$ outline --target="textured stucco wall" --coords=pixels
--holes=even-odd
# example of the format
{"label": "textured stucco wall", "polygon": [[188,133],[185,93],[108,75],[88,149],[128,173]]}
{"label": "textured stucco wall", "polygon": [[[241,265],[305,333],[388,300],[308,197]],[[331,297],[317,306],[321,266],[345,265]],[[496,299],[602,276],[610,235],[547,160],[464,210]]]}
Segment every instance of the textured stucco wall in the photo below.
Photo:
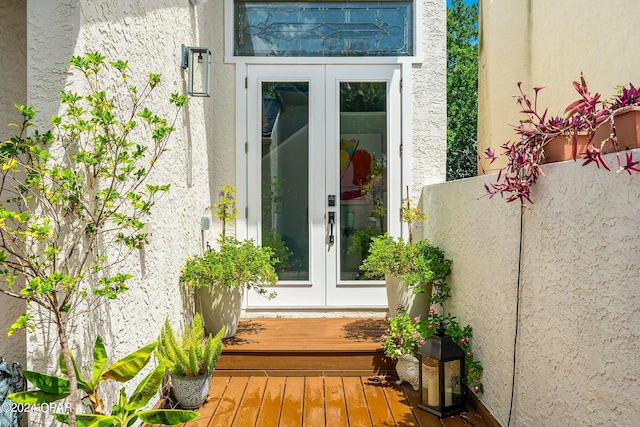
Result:
{"label": "textured stucco wall", "polygon": [[[27,41],[26,34],[26,5],[24,1],[18,0],[0,0],[0,64],[0,137],[3,141],[14,135],[14,128],[9,128],[7,123],[20,123],[21,119],[14,106],[15,103],[26,104],[26,57],[25,53]],[[0,356],[5,356],[8,362],[17,361],[24,366],[26,362],[26,339],[24,333],[18,333],[11,338],[7,338],[7,327],[13,323],[17,317],[25,311],[25,304],[19,300],[0,294]]]}
{"label": "textured stucco wall", "polygon": [[[534,205],[524,213],[520,307],[514,407],[511,426],[532,426],[635,425],[640,408],[640,391],[636,382],[640,374],[640,358],[637,351],[640,320],[640,298],[637,291],[640,253],[640,240],[635,223],[640,204],[640,175],[616,174],[572,162],[544,165],[544,174],[533,193]],[[484,366],[485,393],[480,398],[502,425],[507,424],[511,391],[520,233],[520,210],[518,205],[482,198],[483,184],[493,182],[494,176],[485,176],[426,187],[423,192],[423,206],[429,217],[424,236],[444,249],[453,262],[453,299],[448,309],[463,322],[474,327],[474,351]]]}
{"label": "textured stucco wall", "polygon": [[418,196],[421,186],[445,181],[446,177],[446,5],[444,0],[428,0],[423,2],[423,12],[422,21],[423,31],[422,40],[424,59],[423,64],[414,64],[412,71],[412,82],[413,86],[411,95],[412,119],[412,141],[411,164],[412,196]]}
{"label": "textured stucco wall", "polygon": [[[182,324],[193,312],[192,297],[178,285],[178,277],[185,258],[202,250],[203,241],[211,240],[210,231],[201,236],[200,218],[208,214],[204,209],[211,204],[209,182],[213,151],[209,148],[211,139],[217,136],[217,106],[214,98],[193,98],[177,119],[168,151],[157,167],[149,182],[171,184],[171,191],[158,202],[149,221],[152,231],[151,241],[143,250],[134,252],[119,269],[134,275],[129,291],[120,298],[83,314],[71,336],[71,348],[83,354],[78,361],[87,369],[96,334],[102,334],[112,361],[156,339],[166,315],[176,325]],[[212,23],[204,21],[206,15],[222,14],[213,8],[220,5],[215,1],[194,7],[187,1],[170,0],[147,2],[128,0],[109,3],[85,0],[64,0],[53,2],[46,0],[30,0],[28,4],[28,97],[45,118],[58,111],[57,90],[65,86],[79,90],[80,78],[68,70],[68,57],[90,51],[99,51],[109,59],[124,59],[129,61],[133,79],[151,72],[161,72],[163,81],[152,106],[157,113],[169,117],[174,117],[166,100],[171,92],[186,93],[186,73],[179,66],[181,44],[210,46],[213,40],[201,40],[201,31]],[[29,369],[55,369],[57,347],[53,326],[44,324],[38,333],[28,335]],[[50,425],[50,418],[41,419],[31,416],[31,425]],[[113,385],[108,400],[112,405],[117,387]]]}
{"label": "textured stucco wall", "polygon": [[635,52],[639,31],[635,21],[637,3],[630,0],[607,2],[596,0],[480,0],[479,115],[478,142],[479,153],[490,147],[497,148],[514,136],[510,124],[517,124],[521,116],[513,97],[518,95],[517,82],[523,82],[523,89],[532,96],[534,87],[544,87],[539,96],[539,106],[549,107],[549,115],[562,115],[565,107],[579,97],[571,85],[583,72],[591,90],[607,97],[616,93],[615,86],[632,82],[637,85],[640,57],[629,52]]}
{"label": "textured stucco wall", "polygon": [[[151,241],[144,250],[133,254],[120,269],[135,275],[126,294],[117,300],[86,313],[77,323],[71,337],[71,347],[82,355],[77,360],[86,370],[90,361],[89,354],[97,333],[103,336],[112,360],[154,340],[166,315],[174,323],[181,323],[193,310],[190,296],[178,286],[179,272],[185,257],[201,251],[205,242],[214,242],[219,229],[217,222],[203,235],[200,230],[200,218],[210,214],[206,209],[217,197],[218,188],[225,184],[235,184],[236,169],[235,134],[235,65],[223,62],[224,25],[223,18],[224,0],[212,0],[194,7],[186,0],[164,0],[149,2],[130,0],[108,3],[91,0],[30,0],[27,4],[27,22],[26,73],[28,84],[27,101],[41,111],[39,122],[44,127],[48,118],[59,111],[57,91],[62,88],[80,90],[80,78],[69,72],[68,57],[90,51],[99,51],[111,59],[126,59],[135,73],[160,72],[164,80],[158,98],[164,100],[172,91],[186,93],[186,73],[179,68],[180,44],[209,47],[212,51],[212,98],[192,98],[176,123],[177,130],[172,137],[169,151],[153,176],[154,182],[170,182],[173,190],[157,204],[149,221],[152,231]],[[413,94],[416,101],[412,103],[413,155],[416,161],[412,175],[416,192],[423,184],[444,181],[446,116],[445,107],[445,0],[425,1],[423,20],[425,61],[410,68],[414,78]],[[28,335],[29,369],[55,371],[57,356],[56,332],[51,324],[44,323],[37,333]],[[31,425],[49,425],[50,419],[31,416]],[[169,114],[162,101],[154,105],[158,113]],[[112,397],[116,390],[115,386],[110,389]]]}

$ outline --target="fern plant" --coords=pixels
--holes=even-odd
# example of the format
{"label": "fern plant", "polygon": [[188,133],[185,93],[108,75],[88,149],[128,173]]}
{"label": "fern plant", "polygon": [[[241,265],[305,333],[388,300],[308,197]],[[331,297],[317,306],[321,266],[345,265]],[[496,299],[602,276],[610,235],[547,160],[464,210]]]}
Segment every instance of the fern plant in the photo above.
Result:
{"label": "fern plant", "polygon": [[186,325],[181,339],[177,337],[167,318],[161,330],[159,341],[155,354],[158,359],[165,362],[168,371],[178,376],[197,376],[211,373],[214,369],[222,352],[222,341],[225,331],[225,326],[214,336],[211,334],[204,340],[204,328],[201,316],[196,313],[191,326]]}

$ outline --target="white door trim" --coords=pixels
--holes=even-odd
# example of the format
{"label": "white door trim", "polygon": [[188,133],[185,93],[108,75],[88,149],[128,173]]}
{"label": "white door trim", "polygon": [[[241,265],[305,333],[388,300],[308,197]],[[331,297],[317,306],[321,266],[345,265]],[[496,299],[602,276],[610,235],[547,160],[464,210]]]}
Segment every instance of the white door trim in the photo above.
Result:
{"label": "white door trim", "polygon": [[[258,82],[252,77],[258,74],[266,76],[265,81],[307,81],[311,78],[327,81],[331,78],[351,78],[355,72],[370,72],[373,80],[379,67],[393,68],[388,105],[395,104],[398,108],[388,108],[388,119],[391,134],[398,135],[399,141],[389,141],[389,187],[396,189],[389,194],[396,200],[392,204],[400,204],[403,194],[402,190],[410,181],[407,159],[401,156],[400,143],[405,153],[410,153],[410,144],[406,137],[411,133],[406,121],[410,116],[410,98],[401,96],[402,91],[410,92],[411,64],[334,66],[312,65],[258,65],[236,64],[236,184],[239,208],[241,212],[236,224],[236,233],[239,239],[251,238],[256,239],[260,236],[260,199],[259,194],[260,146],[251,146],[260,139],[248,132],[258,132],[258,127],[250,128],[249,123],[260,123],[259,108],[248,108],[256,103],[259,89],[250,87]],[[384,287],[371,288],[365,293],[352,283],[341,283],[334,289],[324,286],[321,291],[312,288],[311,283],[300,282],[278,287],[279,297],[270,301],[256,295],[247,295],[244,308],[261,309],[375,309],[384,308],[386,298]],[[310,105],[310,115],[324,123],[326,111],[339,111],[334,93],[325,100],[328,105],[335,104],[333,109]],[[316,253],[311,254],[310,281],[320,280],[326,284],[325,272],[313,267],[318,256],[329,256],[328,251],[320,254]],[[389,232],[394,235],[403,235],[398,209],[390,209]],[[310,137],[325,138],[331,133],[340,133],[334,127],[329,130],[314,128],[310,130]],[[305,288],[311,294],[308,301],[299,301],[295,288]],[[326,195],[316,198],[323,207],[309,210],[326,215]],[[312,223],[326,225],[326,217],[314,217]],[[310,154],[310,159],[325,156],[323,152]],[[337,271],[333,269],[327,273],[337,276]],[[319,236],[319,230],[315,230],[315,236]],[[318,184],[309,182],[310,187]],[[323,238],[326,232],[323,228]],[[314,85],[310,85],[311,92]]]}

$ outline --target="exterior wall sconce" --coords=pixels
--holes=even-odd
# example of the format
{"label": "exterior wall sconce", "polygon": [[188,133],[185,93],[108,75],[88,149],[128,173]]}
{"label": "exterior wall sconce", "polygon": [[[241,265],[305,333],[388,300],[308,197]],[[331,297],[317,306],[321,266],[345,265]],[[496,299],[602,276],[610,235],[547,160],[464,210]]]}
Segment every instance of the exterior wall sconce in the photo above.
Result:
{"label": "exterior wall sconce", "polygon": [[440,323],[438,330],[418,351],[420,368],[419,377],[420,402],[418,407],[439,417],[446,417],[458,414],[466,410],[465,403],[465,387],[464,383],[465,367],[465,353],[449,336],[445,335],[444,326]]}
{"label": "exterior wall sconce", "polygon": [[183,44],[181,55],[181,68],[188,69],[188,95],[196,97],[210,97],[210,81],[211,59],[211,53],[208,48],[200,47],[188,47]]}

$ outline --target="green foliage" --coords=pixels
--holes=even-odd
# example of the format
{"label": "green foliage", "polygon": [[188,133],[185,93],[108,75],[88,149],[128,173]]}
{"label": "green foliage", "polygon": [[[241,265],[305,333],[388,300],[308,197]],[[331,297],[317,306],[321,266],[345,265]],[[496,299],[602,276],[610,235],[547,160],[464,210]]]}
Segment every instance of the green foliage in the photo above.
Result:
{"label": "green foliage", "polygon": [[386,86],[378,82],[345,82],[340,85],[340,100],[341,104],[340,109],[341,112],[355,112],[378,111],[386,111]]}
{"label": "green foliage", "polygon": [[447,180],[451,180],[475,176],[477,175],[477,124],[478,92],[478,3],[468,4],[463,0],[452,0],[452,5],[447,10]]}
{"label": "green foliage", "polygon": [[273,286],[277,283],[278,277],[273,265],[278,262],[273,256],[273,250],[268,247],[256,246],[253,240],[239,241],[233,237],[221,237],[219,241],[219,249],[213,249],[200,256],[188,258],[185,266],[182,270],[181,281],[189,285],[198,287],[207,286],[245,286],[252,289],[268,298],[272,298],[276,296],[275,292],[268,292],[265,286],[269,285]]}
{"label": "green foliage", "polygon": [[[159,391],[166,367],[162,362],[150,373],[142,379],[130,397],[126,396],[124,386],[120,391],[119,402],[111,408],[110,415],[106,414],[103,402],[99,394],[99,386],[107,380],[112,380],[123,383],[130,381],[146,366],[157,343],[152,343],[139,349],[108,366],[108,359],[102,338],[98,335],[94,347],[94,359],[91,379],[86,379],[78,369],[72,356],[74,370],[80,390],[84,392],[91,405],[92,414],[80,414],[76,416],[77,426],[115,426],[128,427],[138,420],[145,422],[152,422],[161,418],[166,425],[177,425],[191,420],[199,416],[198,412],[178,410],[142,410]],[[37,388],[33,390],[11,394],[9,398],[16,403],[36,405],[53,402],[68,397],[70,393],[70,381],[66,378],[25,370],[25,377]],[[69,414],[53,414],[56,420],[69,424]],[[66,367],[61,358],[60,365],[62,373],[68,377]]]}
{"label": "green foliage", "polygon": [[417,351],[436,331],[441,322],[445,328],[445,333],[465,352],[466,384],[476,392],[483,392],[483,385],[481,381],[483,369],[481,362],[475,359],[471,348],[472,332],[471,326],[461,327],[456,317],[450,314],[445,317],[435,313],[435,309],[430,310],[427,320],[419,317],[411,318],[403,306],[399,306],[395,316],[386,318],[387,328],[381,338],[385,355],[395,360],[402,354],[409,354],[416,356]]}
{"label": "green foliage", "polygon": [[436,303],[440,301],[441,296],[448,297],[450,289],[446,283],[446,277],[451,273],[451,260],[445,258],[443,251],[424,240],[413,243],[411,230],[414,222],[422,222],[427,219],[425,214],[418,207],[413,207],[408,196],[408,187],[407,190],[407,197],[401,208],[401,220],[409,225],[409,241],[405,242],[402,238],[395,238],[386,233],[372,238],[368,250],[368,256],[363,260],[360,270],[370,279],[382,279],[387,274],[393,274],[402,278],[407,286],[417,293],[423,292],[423,285],[432,284],[436,291],[431,302]]}
{"label": "green foliage", "polygon": [[363,260],[365,259],[369,253],[370,248],[373,238],[381,235],[381,232],[369,226],[363,229],[359,229],[353,232],[352,237],[353,241],[351,245],[348,249],[348,253],[352,253],[359,254]]}
{"label": "green foliage", "polygon": [[278,282],[278,276],[274,267],[280,262],[274,255],[274,249],[266,246],[258,246],[252,239],[240,241],[234,237],[226,236],[224,229],[226,221],[236,218],[237,214],[236,206],[235,191],[232,187],[224,186],[220,192],[220,202],[212,206],[215,210],[214,215],[223,221],[223,230],[218,241],[219,249],[211,249],[203,255],[197,255],[186,260],[186,264],[182,269],[181,282],[197,287],[208,286],[245,286],[270,299],[276,296],[276,292],[268,292],[265,286],[269,285],[273,286]]}
{"label": "green foliage", "polygon": [[427,216],[422,211],[419,207],[412,206],[411,200],[409,196],[409,189],[407,185],[406,190],[407,195],[401,206],[400,211],[400,215],[401,221],[407,223],[409,232],[409,243],[413,243],[413,223],[423,222],[427,220]]}
{"label": "green foliage", "polygon": [[408,287],[413,288],[414,292],[418,293],[422,291],[423,285],[432,284],[436,291],[432,299],[442,295],[449,295],[449,288],[446,282],[446,278],[451,272],[451,260],[445,258],[443,251],[432,245],[426,240],[422,240],[413,244],[405,242],[402,238],[395,238],[387,234],[384,234],[373,238],[369,250],[369,254],[363,262],[361,269],[367,277],[374,279],[381,279],[387,274],[394,274],[400,276]]}
{"label": "green foliage", "polygon": [[[140,87],[132,86],[127,62],[120,60],[109,62],[98,51],[70,58],[71,69],[82,77],[87,86],[83,94],[63,90],[59,92],[60,115],[51,118],[51,128],[44,131],[35,128],[36,109],[32,106],[16,105],[23,122],[10,124],[18,133],[0,144],[0,292],[22,300],[50,314],[50,319],[57,327],[61,348],[67,367],[71,369],[68,344],[67,328],[82,300],[91,298],[90,304],[115,298],[127,290],[126,282],[133,276],[117,271],[117,263],[148,241],[144,223],[154,205],[169,189],[169,185],[145,183],[165,152],[176,118],[188,99],[175,93],[167,100],[177,108],[172,121],[156,114],[146,105],[159,105],[151,94],[160,82],[160,75],[151,73],[142,79]],[[74,426],[77,388],[74,372],[70,372],[70,423]],[[34,326],[27,312],[10,327],[10,335],[20,328]],[[118,75],[117,79],[104,80],[103,75]]]}
{"label": "green foliage", "polygon": [[426,337],[430,336],[430,332],[425,321],[421,321],[419,317],[411,318],[404,307],[400,305],[397,309],[397,313],[395,316],[386,318],[387,328],[385,332],[382,336],[382,345],[386,356],[394,360],[404,354],[410,354],[415,356],[417,351],[425,341]]}
{"label": "green foliage", "polygon": [[281,271],[285,268],[291,257],[292,253],[287,246],[278,232],[272,229],[270,230],[263,231],[262,240],[262,246],[265,248],[270,248],[273,252],[274,266],[275,271]]}
{"label": "green foliage", "polygon": [[179,376],[196,376],[210,373],[214,370],[222,351],[222,339],[225,333],[225,326],[214,336],[210,334],[205,341],[203,321],[197,312],[190,328],[186,326],[181,340],[177,338],[167,318],[162,329],[155,354],[158,359],[167,366],[167,370]]}
{"label": "green foliage", "polygon": [[[15,105],[23,117],[22,123],[11,125],[19,131],[15,137],[0,143],[1,184],[0,191],[0,276],[4,285],[0,284],[0,291],[37,304],[52,312],[72,313],[76,296],[92,295],[113,299],[126,290],[125,282],[133,276],[105,268],[121,259],[107,260],[103,250],[114,245],[130,249],[140,248],[147,240],[143,219],[149,215],[155,202],[169,189],[168,185],[142,185],[165,150],[168,138],[174,129],[168,120],[157,115],[143,105],[159,81],[159,75],[150,74],[144,87],[138,91],[129,84],[127,63],[123,61],[107,63],[103,55],[94,52],[71,58],[70,64],[86,78],[89,89],[85,95],[60,90],[61,115],[52,117],[53,129],[43,132],[33,129],[36,110],[32,106]],[[103,82],[101,76],[110,65],[120,74],[119,86],[114,88],[113,82]],[[180,109],[187,99],[174,93],[169,102]],[[20,287],[16,281],[16,277],[25,277],[25,285]],[[141,143],[146,135],[152,144]]]}
{"label": "green foliage", "polygon": [[215,216],[222,221],[222,230],[221,234],[223,238],[226,236],[226,223],[236,219],[239,212],[236,206],[235,188],[225,185],[220,189],[219,196],[219,202],[211,207],[214,211]]}

